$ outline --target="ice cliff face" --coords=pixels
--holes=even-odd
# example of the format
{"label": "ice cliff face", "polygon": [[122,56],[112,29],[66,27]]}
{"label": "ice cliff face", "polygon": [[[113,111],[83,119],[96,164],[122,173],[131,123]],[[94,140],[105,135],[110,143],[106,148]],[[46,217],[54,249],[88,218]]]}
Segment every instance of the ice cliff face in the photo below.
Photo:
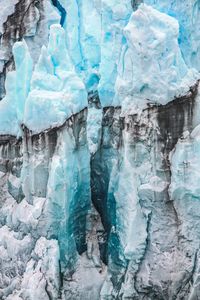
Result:
{"label": "ice cliff face", "polygon": [[0,108],[0,300],[59,300],[161,299],[165,300],[184,299],[194,300],[200,298],[199,271],[200,256],[199,240],[200,236],[199,223],[200,206],[199,171],[200,127],[200,89],[199,85],[200,51],[199,21],[200,5],[198,1],[161,1],[101,0],[37,1],[9,0],[6,5],[2,3],[0,18],[1,43],[0,48],[0,91],[1,95]]}

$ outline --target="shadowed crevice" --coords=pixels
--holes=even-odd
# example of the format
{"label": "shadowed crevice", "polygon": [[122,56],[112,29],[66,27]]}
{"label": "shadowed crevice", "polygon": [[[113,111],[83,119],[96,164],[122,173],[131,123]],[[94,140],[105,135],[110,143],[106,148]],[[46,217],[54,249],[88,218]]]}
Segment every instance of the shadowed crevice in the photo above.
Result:
{"label": "shadowed crevice", "polygon": [[66,12],[66,11],[59,1],[57,0],[52,0],[52,4],[57,8],[61,16],[60,22],[61,26],[63,26],[65,22],[67,13]]}

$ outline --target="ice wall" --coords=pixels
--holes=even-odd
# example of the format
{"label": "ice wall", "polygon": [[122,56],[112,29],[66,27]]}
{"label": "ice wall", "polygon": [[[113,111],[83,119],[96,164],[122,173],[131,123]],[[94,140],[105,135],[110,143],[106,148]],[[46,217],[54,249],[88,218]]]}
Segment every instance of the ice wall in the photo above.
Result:
{"label": "ice wall", "polygon": [[[87,110],[70,118],[61,126],[33,136],[30,131],[26,129],[22,140],[17,141],[14,137],[4,136],[1,140],[1,161],[0,165],[1,173],[1,237],[0,242],[2,270],[2,277],[0,293],[1,297],[7,297],[11,299],[41,299],[57,299],[62,295],[61,283],[65,277],[66,282],[72,277],[79,263],[79,256],[86,251],[90,222],[87,218],[88,213],[91,209],[90,198],[90,173],[89,152],[87,144],[86,130]],[[90,269],[94,268],[92,261]],[[87,257],[85,260],[87,265]]]}
{"label": "ice wall", "polygon": [[[143,3],[131,16],[130,3],[117,4],[111,1],[110,5],[98,2],[80,3],[75,7],[69,2],[73,16],[69,17],[69,23],[63,21],[63,28],[55,24],[51,26],[48,47],[43,46],[38,61],[32,71],[32,61],[25,41],[16,43],[13,49],[16,68],[15,74],[16,80],[14,91],[15,95],[5,97],[2,102],[5,107],[9,97],[16,97],[17,115],[17,121],[19,125],[23,124],[33,131],[37,133],[48,128],[60,125],[71,115],[80,111],[87,106],[87,92],[92,93],[98,91],[101,106],[121,106],[124,113],[128,112],[135,113],[152,103],[164,104],[183,94],[186,94],[198,78],[197,70],[186,65],[178,43],[179,29],[178,21],[174,18],[158,11]],[[7,77],[8,95],[12,90],[10,82],[14,79],[9,79],[12,75]],[[9,128],[4,124],[8,121],[2,119],[2,129],[9,134]],[[95,13],[90,18],[86,18],[88,9]],[[72,19],[79,23],[71,25]],[[20,71],[24,78],[19,80]],[[67,12],[69,7],[63,6]],[[102,11],[102,17],[100,20],[100,11]],[[76,32],[71,33],[71,27]],[[20,94],[26,84],[25,90]],[[9,115],[4,118],[10,119]],[[5,109],[11,111],[10,107]]]}
{"label": "ice wall", "polygon": [[[0,14],[1,46],[0,59],[2,67],[2,76],[5,80],[6,95],[0,102],[0,298],[8,300],[68,300],[153,299],[198,299],[199,295],[199,186],[199,103],[199,6],[198,1],[89,0],[29,1],[10,1]],[[4,87],[2,78],[0,88],[3,96]]]}
{"label": "ice wall", "polygon": [[[108,267],[108,274],[101,291],[101,299],[108,299],[112,297],[116,299],[142,299],[143,297],[167,299],[175,299],[179,296],[186,300],[190,292],[190,281],[193,276],[193,270],[195,263],[195,253],[194,246],[196,238],[191,238],[191,242],[183,240],[181,227],[192,235],[191,228],[192,219],[189,215],[188,208],[184,202],[182,204],[185,210],[184,218],[176,204],[174,197],[169,191],[169,185],[174,182],[169,161],[170,153],[178,141],[180,136],[185,136],[186,130],[191,131],[195,126],[192,116],[198,103],[197,86],[189,94],[162,106],[153,106],[145,110],[139,115],[131,115],[120,118],[120,109],[109,108],[104,110],[103,119],[102,142],[101,146],[92,159],[92,197],[94,204],[102,217],[104,227],[108,241],[107,251]],[[179,164],[176,156],[173,161]],[[182,185],[186,178],[183,174]],[[179,190],[176,195],[180,196]],[[102,178],[100,174],[105,174]]]}

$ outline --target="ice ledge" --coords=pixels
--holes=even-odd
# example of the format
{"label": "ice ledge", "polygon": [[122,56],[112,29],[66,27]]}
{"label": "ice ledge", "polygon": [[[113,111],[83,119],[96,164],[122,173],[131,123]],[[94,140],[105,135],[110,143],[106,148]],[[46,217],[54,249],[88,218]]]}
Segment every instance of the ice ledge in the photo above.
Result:
{"label": "ice ledge", "polygon": [[[67,123],[73,123],[74,120],[81,117],[84,114],[88,114],[87,122],[89,138],[94,138],[93,144],[94,143],[93,147],[97,147],[97,142],[98,141],[94,140],[99,138],[93,134],[97,134],[94,127],[98,125],[99,131],[101,127],[101,115],[105,113],[110,109],[118,109],[120,112],[120,118],[123,120],[125,117],[125,123],[129,122],[130,117],[135,117],[139,120],[141,115],[144,113],[147,114],[155,114],[162,119],[162,114],[166,114],[170,115],[174,110],[181,110],[186,103],[188,111],[199,105],[199,80],[197,80],[195,84],[191,86],[189,90],[185,95],[181,95],[164,105],[155,103],[149,104],[141,110],[133,113],[131,111],[128,113],[124,113],[122,106],[112,106],[104,107],[103,110],[99,109],[97,110],[95,109],[88,112],[88,108],[87,107],[78,112],[79,113],[72,114],[61,122],[51,124],[43,130],[39,131],[33,130],[26,126],[26,124],[21,124],[21,133],[26,132],[32,136],[37,135],[44,132],[46,133],[52,130],[56,130],[62,128]],[[21,139],[22,138],[14,134],[6,134],[0,132],[0,144],[3,144],[9,141],[13,141],[17,138]],[[195,116],[198,112],[197,110],[193,116],[195,123]],[[97,118],[97,123],[94,119]],[[97,113],[99,113],[98,117],[97,117]]]}

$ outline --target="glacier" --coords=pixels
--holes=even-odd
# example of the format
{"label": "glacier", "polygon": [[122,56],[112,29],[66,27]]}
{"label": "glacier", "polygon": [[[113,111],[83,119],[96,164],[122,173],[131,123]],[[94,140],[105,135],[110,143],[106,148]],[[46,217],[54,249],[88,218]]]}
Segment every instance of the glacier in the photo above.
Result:
{"label": "glacier", "polygon": [[200,129],[200,34],[200,0],[68,0],[43,0],[39,1],[19,0],[8,0],[6,4],[0,0],[0,108],[0,299],[5,300],[141,300],[167,300],[184,299],[195,300],[200,297],[199,272],[200,251],[199,244],[200,231],[199,226],[200,202],[199,173]]}

